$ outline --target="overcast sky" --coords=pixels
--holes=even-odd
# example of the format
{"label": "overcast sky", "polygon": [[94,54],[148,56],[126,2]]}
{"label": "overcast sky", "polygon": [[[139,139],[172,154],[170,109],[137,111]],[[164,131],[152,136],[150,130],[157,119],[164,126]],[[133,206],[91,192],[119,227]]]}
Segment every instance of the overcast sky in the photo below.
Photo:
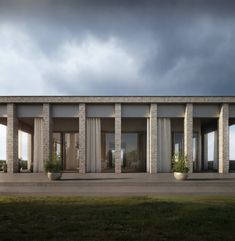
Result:
{"label": "overcast sky", "polygon": [[60,1],[42,0],[38,1],[20,0],[0,0],[0,95],[235,95],[235,1],[199,1],[166,1],[128,0],[122,1],[118,0],[74,1],[68,0]]}

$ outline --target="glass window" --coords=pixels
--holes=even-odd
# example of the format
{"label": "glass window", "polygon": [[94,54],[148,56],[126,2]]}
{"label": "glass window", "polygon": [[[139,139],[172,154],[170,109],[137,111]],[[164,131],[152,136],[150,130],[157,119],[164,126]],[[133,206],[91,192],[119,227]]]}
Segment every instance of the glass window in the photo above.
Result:
{"label": "glass window", "polygon": [[101,168],[102,172],[109,171],[114,171],[115,165],[115,137],[114,133],[102,133],[101,148],[102,149],[101,154],[102,155],[101,159]]}
{"label": "glass window", "polygon": [[195,170],[199,170],[198,154],[198,133],[193,133],[193,169]]}
{"label": "glass window", "polygon": [[[173,135],[173,153],[171,154],[176,154],[176,153],[184,155],[184,133],[182,132],[175,132]],[[194,169],[197,168],[198,164],[198,133],[193,133],[193,155]]]}
{"label": "glass window", "polygon": [[57,154],[61,158],[62,166],[63,170],[71,170],[76,171],[79,166],[79,133],[75,133],[74,132],[70,133],[53,133],[53,152]]}
{"label": "glass window", "polygon": [[184,142],[184,136],[182,132],[175,132],[173,136],[173,153],[171,154],[183,154],[184,152],[183,144]]}
{"label": "glass window", "polygon": [[211,131],[213,132],[209,132],[204,135],[204,169],[207,170],[212,170],[217,169],[217,144],[216,131]]}
{"label": "glass window", "polygon": [[144,133],[123,133],[122,136],[122,170],[125,172],[142,172],[146,171],[146,134]]}
{"label": "glass window", "polygon": [[57,154],[58,156],[62,156],[62,142],[61,133],[53,133],[53,152]]}
{"label": "glass window", "polygon": [[0,124],[0,160],[4,160],[5,162],[6,158],[6,141],[7,127],[4,125]]}
{"label": "glass window", "polygon": [[229,129],[229,139],[230,137],[229,142],[230,146],[229,147],[230,151],[229,156],[229,169],[231,170],[235,170],[235,125],[231,125]]}
{"label": "glass window", "polygon": [[214,134],[216,133],[213,132],[211,132],[207,134],[208,136],[208,140],[207,138],[208,142],[208,148],[207,157],[208,161],[214,161],[214,143],[215,139],[214,136],[215,138]]}

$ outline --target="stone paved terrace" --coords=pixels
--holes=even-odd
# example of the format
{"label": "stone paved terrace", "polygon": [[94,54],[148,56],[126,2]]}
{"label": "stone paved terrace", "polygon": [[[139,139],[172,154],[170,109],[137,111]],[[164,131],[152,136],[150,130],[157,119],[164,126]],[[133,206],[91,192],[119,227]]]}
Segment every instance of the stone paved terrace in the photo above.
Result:
{"label": "stone paved terrace", "polygon": [[235,195],[235,173],[226,174],[208,173],[194,173],[189,175],[189,179],[186,181],[176,181],[173,176],[173,174],[158,174],[156,175],[144,173],[124,174],[125,173],[117,174],[98,174],[100,173],[92,174],[63,173],[62,180],[58,181],[49,181],[44,173],[22,173],[10,174],[0,173],[0,195],[21,195],[70,196],[122,196],[165,195]]}

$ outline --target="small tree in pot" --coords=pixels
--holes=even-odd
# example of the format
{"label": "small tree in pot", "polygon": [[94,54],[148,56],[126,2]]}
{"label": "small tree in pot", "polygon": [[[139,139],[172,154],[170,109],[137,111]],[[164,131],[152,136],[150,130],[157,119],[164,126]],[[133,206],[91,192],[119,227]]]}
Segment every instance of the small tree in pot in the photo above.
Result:
{"label": "small tree in pot", "polygon": [[2,164],[2,169],[5,174],[7,171],[7,164],[5,160]]}
{"label": "small tree in pot", "polygon": [[53,152],[51,160],[50,159],[45,161],[44,164],[45,172],[46,170],[49,180],[56,180],[60,179],[62,175],[61,171],[62,169],[61,164],[61,160],[60,156]]}
{"label": "small tree in pot", "polygon": [[187,179],[188,175],[189,168],[188,167],[188,160],[187,156],[177,153],[173,155],[172,162],[172,171],[173,169],[175,179],[179,180],[183,180]]}

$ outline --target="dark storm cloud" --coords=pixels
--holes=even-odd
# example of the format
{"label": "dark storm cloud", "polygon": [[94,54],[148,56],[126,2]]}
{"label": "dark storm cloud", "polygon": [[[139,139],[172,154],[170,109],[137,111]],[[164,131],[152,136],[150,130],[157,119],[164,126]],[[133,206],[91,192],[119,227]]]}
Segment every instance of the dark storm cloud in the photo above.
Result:
{"label": "dark storm cloud", "polygon": [[[1,94],[9,94],[13,87],[25,83],[24,88],[17,88],[14,94],[97,94],[168,95],[235,95],[235,73],[234,69],[235,53],[235,18],[234,14],[235,6],[235,1],[94,1],[0,1],[0,25],[2,33],[3,45],[0,41],[0,62],[4,69],[1,73],[0,81],[3,87]],[[28,73],[22,72],[22,66],[28,69]],[[36,85],[26,84],[33,79]],[[17,70],[10,73],[6,70],[14,68]],[[8,43],[10,39],[10,48]]]}

